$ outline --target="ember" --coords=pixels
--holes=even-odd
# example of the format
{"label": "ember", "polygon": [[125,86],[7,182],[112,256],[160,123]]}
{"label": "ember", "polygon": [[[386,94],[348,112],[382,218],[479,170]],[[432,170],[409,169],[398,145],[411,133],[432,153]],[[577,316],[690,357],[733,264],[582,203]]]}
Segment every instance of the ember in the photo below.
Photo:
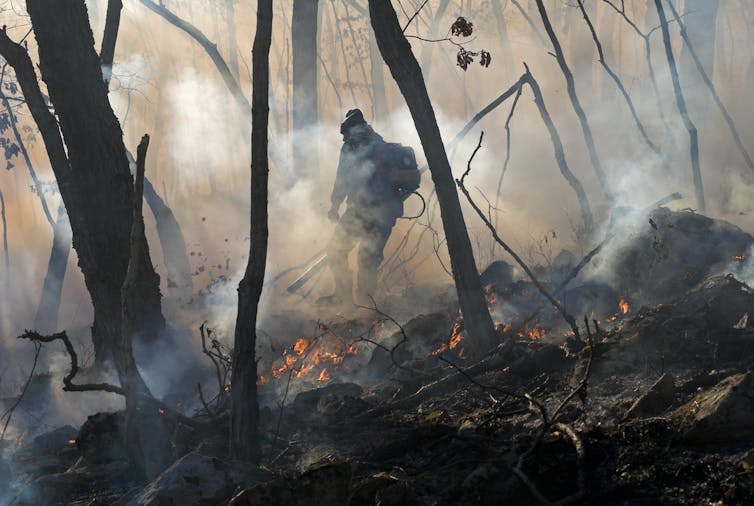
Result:
{"label": "ember", "polygon": [[67,443],[71,445],[76,444],[76,439],[69,439]]}

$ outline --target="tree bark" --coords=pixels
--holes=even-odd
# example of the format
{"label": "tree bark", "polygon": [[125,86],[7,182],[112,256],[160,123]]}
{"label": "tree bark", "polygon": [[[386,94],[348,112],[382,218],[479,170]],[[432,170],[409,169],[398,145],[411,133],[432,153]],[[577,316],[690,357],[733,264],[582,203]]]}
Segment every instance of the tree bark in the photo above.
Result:
{"label": "tree bark", "polygon": [[259,429],[259,412],[257,398],[257,368],[255,351],[257,314],[264,281],[268,239],[268,174],[269,68],[269,55],[271,42],[273,13],[272,0],[258,0],[256,33],[253,45],[252,70],[253,79],[252,83],[251,186],[251,232],[249,257],[244,276],[238,287],[239,296],[232,364],[230,429],[230,453],[234,458],[258,464],[260,458]]}
{"label": "tree bark", "polygon": [[[94,308],[95,318],[92,335],[98,364],[108,359],[121,331],[121,289],[128,265],[129,239],[132,220],[133,180],[130,173],[120,126],[110,105],[85,6],[83,0],[60,2],[56,0],[28,0],[27,7],[39,48],[40,68],[60,122],[60,128],[67,147],[69,166],[56,178],[70,218],[74,244]],[[159,280],[149,257],[148,249],[144,248],[139,258],[138,303],[134,312],[136,331],[153,335],[161,331],[165,324],[161,311]]]}
{"label": "tree bark", "polygon": [[427,92],[421,70],[408,42],[403,34],[396,14],[390,2],[383,0],[369,0],[370,18],[380,51],[407,103],[420,138],[436,190],[451,263],[451,267],[470,344],[481,349],[486,349],[495,343],[493,323],[487,308],[452,173],[432,105]]}
{"label": "tree bark", "polygon": [[689,116],[674,57],[670,37],[668,25],[663,6],[662,5],[662,0],[655,0],[655,4],[659,17],[662,33],[665,52],[671,76],[677,107],[689,136],[689,147],[692,170],[693,183],[695,188],[697,207],[700,212],[705,212],[705,201],[699,156],[698,133],[696,126]]}
{"label": "tree bark", "polygon": [[317,142],[318,134],[312,130],[317,124],[318,117],[317,52],[318,12],[319,0],[293,0],[292,19],[292,56],[293,82],[292,113],[294,138],[293,143],[293,169],[296,177],[310,177],[318,171],[317,150],[312,148],[312,144]]}

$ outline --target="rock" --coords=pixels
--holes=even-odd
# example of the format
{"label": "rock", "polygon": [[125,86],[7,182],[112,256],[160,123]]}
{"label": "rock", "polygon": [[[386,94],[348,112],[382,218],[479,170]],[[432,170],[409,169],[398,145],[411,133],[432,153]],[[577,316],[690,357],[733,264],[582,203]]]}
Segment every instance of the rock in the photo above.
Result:
{"label": "rock", "polygon": [[241,480],[240,474],[229,464],[221,460],[204,456],[197,453],[189,453],[180,459],[164,471],[141,492],[129,502],[127,506],[189,506],[202,504],[218,504],[229,499],[233,491],[235,484]]}
{"label": "rock", "polygon": [[513,282],[513,268],[509,263],[499,260],[491,263],[480,275],[480,280],[483,286],[491,292],[500,295],[506,292]]}
{"label": "rock", "polygon": [[750,373],[732,375],[713,387],[697,394],[691,401],[674,411],[671,416],[679,425],[682,438],[691,443],[711,443],[740,442],[754,436],[754,376]]}
{"label": "rock", "polygon": [[614,257],[606,269],[611,273],[615,287],[619,289],[622,295],[641,294],[638,298],[646,302],[660,302],[670,297],[682,294],[695,286],[718,269],[727,269],[736,257],[746,256],[754,241],[753,237],[726,221],[713,219],[690,211],[672,211],[666,208],[659,208],[640,218],[637,231],[630,241],[618,248]]}
{"label": "rock", "polygon": [[624,418],[626,419],[658,415],[671,406],[675,399],[676,389],[674,376],[666,373],[661,376],[644,395],[637,399],[628,410]]}
{"label": "rock", "polygon": [[[419,359],[425,359],[441,346],[448,341],[453,322],[448,313],[441,312],[439,313],[421,314],[411,319],[403,325],[403,329],[408,339],[404,339],[403,333],[399,331],[394,333],[386,340],[381,343],[383,347],[375,347],[369,362],[369,369],[375,374],[380,374],[395,368],[394,361],[401,365]],[[391,358],[390,352],[391,348],[395,350]]]}

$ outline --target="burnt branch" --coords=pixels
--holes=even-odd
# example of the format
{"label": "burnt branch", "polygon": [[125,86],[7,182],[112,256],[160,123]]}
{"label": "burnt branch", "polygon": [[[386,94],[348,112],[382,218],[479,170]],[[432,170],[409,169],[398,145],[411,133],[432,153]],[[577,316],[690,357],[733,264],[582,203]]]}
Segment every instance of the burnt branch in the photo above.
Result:
{"label": "burnt branch", "polygon": [[35,331],[26,330],[18,339],[27,339],[34,342],[43,343],[50,343],[60,339],[63,343],[70,358],[71,367],[69,372],[63,379],[63,391],[75,392],[101,391],[113,393],[120,395],[125,395],[125,391],[121,387],[106,383],[96,383],[76,384],[73,381],[79,371],[79,367],[78,356],[70,339],[64,331],[47,336],[42,335]]}

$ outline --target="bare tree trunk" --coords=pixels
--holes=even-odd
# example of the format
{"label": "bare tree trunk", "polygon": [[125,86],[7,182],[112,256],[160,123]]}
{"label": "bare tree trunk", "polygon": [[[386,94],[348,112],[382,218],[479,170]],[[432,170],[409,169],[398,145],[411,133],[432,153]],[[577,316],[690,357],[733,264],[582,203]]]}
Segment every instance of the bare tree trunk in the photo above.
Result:
{"label": "bare tree trunk", "polygon": [[159,240],[163,251],[163,259],[167,273],[167,286],[172,295],[183,297],[190,296],[193,290],[190,262],[185,241],[180,225],[171,209],[159,195],[148,178],[145,178],[144,197],[154,216]]}
{"label": "bare tree trunk", "polygon": [[677,106],[689,136],[689,146],[692,169],[692,176],[695,189],[697,206],[700,212],[705,212],[705,201],[699,156],[698,133],[696,126],[690,118],[682,90],[671,43],[667,20],[665,14],[662,4],[662,0],[655,0],[655,5],[659,16],[662,33],[665,52],[672,80]]}
{"label": "bare tree trunk", "polygon": [[[74,244],[95,311],[95,319],[92,336],[98,363],[109,358],[121,330],[121,288],[126,274],[132,213],[133,187],[120,126],[110,106],[85,6],[84,1],[28,0],[27,6],[39,48],[40,68],[60,122],[60,129],[67,145],[70,172],[55,175],[71,221]],[[152,265],[148,251],[145,247],[140,258],[138,308],[134,313],[137,331],[152,334],[160,333],[165,324],[161,311],[159,278]]]}
{"label": "bare tree trunk", "polygon": [[251,232],[249,258],[244,276],[238,287],[239,296],[232,364],[230,429],[230,452],[233,457],[258,464],[260,457],[259,428],[259,414],[257,397],[256,330],[257,315],[265,274],[268,238],[268,131],[269,109],[269,55],[271,43],[273,13],[272,0],[258,0],[256,33],[253,45],[252,68],[253,76],[252,111],[251,212]]}
{"label": "bare tree trunk", "polygon": [[565,59],[564,54],[557,37],[551,24],[542,0],[535,0],[547,33],[553,45],[556,59],[560,67],[565,78],[569,97],[580,123],[587,147],[590,159],[595,171],[602,191],[610,203],[613,199],[612,193],[607,182],[605,174],[601,164],[588,120],[576,92],[574,77]]}
{"label": "bare tree trunk", "polygon": [[72,235],[70,221],[63,202],[61,200],[53,230],[53,242],[48,263],[47,271],[44,280],[40,299],[34,321],[34,327],[38,332],[47,333],[57,331],[58,317],[64,280],[71,247],[71,239]]}
{"label": "bare tree trunk", "polygon": [[317,125],[318,117],[317,52],[318,14],[319,0],[293,0],[292,23],[293,91],[292,103],[293,130],[296,135],[293,140],[293,166],[296,177],[314,175],[318,169],[318,153],[310,145],[317,142],[318,134],[312,128]]}
{"label": "bare tree trunk", "polygon": [[382,55],[402,93],[410,110],[426,156],[436,190],[451,263],[451,267],[470,344],[480,349],[485,349],[494,344],[494,328],[484,297],[469,238],[449,163],[432,105],[427,92],[421,70],[408,42],[403,34],[395,12],[390,2],[382,0],[369,0],[371,23]]}

